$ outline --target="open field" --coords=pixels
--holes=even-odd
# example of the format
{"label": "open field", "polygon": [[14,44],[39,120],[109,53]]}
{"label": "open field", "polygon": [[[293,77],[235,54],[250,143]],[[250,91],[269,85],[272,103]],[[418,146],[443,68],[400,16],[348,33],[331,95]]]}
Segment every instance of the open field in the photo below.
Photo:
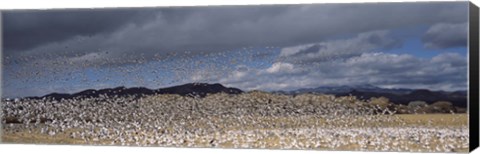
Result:
{"label": "open field", "polygon": [[372,108],[368,103],[347,97],[338,98],[326,95],[304,95],[296,97],[261,93],[249,93],[238,95],[215,94],[202,98],[183,97],[175,95],[162,95],[146,97],[141,99],[118,98],[86,99],[60,102],[48,101],[29,101],[3,104],[7,119],[18,119],[9,121],[3,120],[3,131],[2,142],[15,143],[59,144],[118,145],[147,146],[198,147],[244,148],[295,149],[384,151],[468,152],[468,114],[392,114],[386,109]]}

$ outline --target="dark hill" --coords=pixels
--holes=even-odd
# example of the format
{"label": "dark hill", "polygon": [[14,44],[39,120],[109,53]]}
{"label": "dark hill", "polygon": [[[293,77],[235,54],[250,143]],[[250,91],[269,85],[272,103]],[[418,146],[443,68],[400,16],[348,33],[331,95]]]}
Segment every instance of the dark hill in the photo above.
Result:
{"label": "dark hill", "polygon": [[155,90],[156,95],[157,94],[178,94],[183,96],[188,95],[197,95],[203,97],[207,95],[208,94],[221,93],[221,92],[229,94],[239,94],[243,92],[242,90],[235,88],[228,88],[223,86],[223,85],[216,83],[217,84],[197,83],[188,83],[190,84],[186,84],[178,86],[171,87]]}
{"label": "dark hill", "polygon": [[80,98],[88,98],[104,96],[132,96],[136,97],[148,95],[159,94],[176,94],[184,96],[197,96],[204,97],[208,94],[222,93],[233,94],[239,94],[243,92],[242,90],[235,88],[228,88],[218,83],[214,84],[202,83],[191,83],[182,85],[158,89],[154,90],[142,87],[136,87],[128,88],[122,87],[101,89],[97,90],[91,89],[86,90],[76,93],[71,94],[61,93],[53,93],[40,97],[26,97],[29,99],[41,99],[45,98],[57,100],[65,99]]}

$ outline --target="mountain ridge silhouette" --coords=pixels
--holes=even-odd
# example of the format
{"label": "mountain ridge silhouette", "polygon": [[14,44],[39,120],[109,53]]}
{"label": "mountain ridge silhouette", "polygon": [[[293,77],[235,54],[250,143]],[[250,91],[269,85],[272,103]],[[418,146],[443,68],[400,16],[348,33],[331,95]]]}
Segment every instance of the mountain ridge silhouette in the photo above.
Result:
{"label": "mountain ridge silhouette", "polygon": [[156,89],[151,89],[143,87],[135,87],[127,88],[123,86],[112,88],[107,88],[95,90],[96,89],[89,89],[74,93],[52,93],[42,96],[24,97],[30,99],[42,99],[44,98],[58,100],[64,99],[81,98],[86,98],[99,97],[103,95],[112,96],[141,96],[159,94],[176,94],[184,96],[197,96],[204,97],[208,94],[222,93],[232,94],[236,94],[243,93],[243,91],[237,88],[226,87],[218,83],[211,84],[207,83],[189,83],[181,85],[168,87]]}
{"label": "mountain ridge silhouette", "polygon": [[[406,105],[412,101],[424,101],[431,104],[437,101],[447,101],[452,102],[454,106],[467,107],[467,95],[466,91],[455,91],[451,92],[441,91],[434,91],[426,89],[409,89],[405,88],[399,89],[389,89],[377,87],[370,85],[364,85],[360,86],[335,86],[311,88],[307,88],[289,91],[276,91],[271,93],[291,95],[296,95],[308,93],[313,93],[332,94],[336,96],[355,96],[360,99],[366,100],[375,97],[385,97],[395,104],[402,104]],[[130,96],[139,97],[148,95],[163,94],[177,94],[183,96],[194,96],[204,97],[209,94],[223,93],[232,94],[240,94],[244,92],[240,89],[231,87],[226,87],[218,83],[208,84],[210,83],[188,83],[186,84],[180,85],[156,89],[151,89],[143,87],[135,87],[127,88],[123,86],[113,88],[97,89],[99,90],[89,89],[70,94],[66,93],[52,93],[39,97],[25,97],[29,99],[52,99],[56,100],[78,98],[85,98],[100,97],[101,95],[114,96]]]}

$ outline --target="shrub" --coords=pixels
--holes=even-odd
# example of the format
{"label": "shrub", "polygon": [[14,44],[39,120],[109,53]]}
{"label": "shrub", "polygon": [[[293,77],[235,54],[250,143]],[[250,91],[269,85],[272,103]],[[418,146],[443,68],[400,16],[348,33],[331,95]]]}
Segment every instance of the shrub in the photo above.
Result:
{"label": "shrub", "polygon": [[398,104],[395,108],[396,113],[399,114],[408,114],[409,113],[408,108],[407,106],[400,104],[399,106]]}
{"label": "shrub", "polygon": [[466,108],[456,107],[455,108],[456,112],[459,113],[467,113],[467,109]]}
{"label": "shrub", "polygon": [[370,104],[376,106],[381,107],[379,108],[383,109],[387,108],[390,104],[389,99],[385,97],[380,97],[378,98],[374,97],[370,99]]}
{"label": "shrub", "polygon": [[447,101],[440,101],[436,102],[430,105],[434,111],[435,112],[446,113],[450,113],[451,111],[455,112],[456,110],[452,103]]}
{"label": "shrub", "polygon": [[411,101],[410,103],[409,101],[408,107],[412,108],[417,107],[424,107],[428,105],[425,101]]}

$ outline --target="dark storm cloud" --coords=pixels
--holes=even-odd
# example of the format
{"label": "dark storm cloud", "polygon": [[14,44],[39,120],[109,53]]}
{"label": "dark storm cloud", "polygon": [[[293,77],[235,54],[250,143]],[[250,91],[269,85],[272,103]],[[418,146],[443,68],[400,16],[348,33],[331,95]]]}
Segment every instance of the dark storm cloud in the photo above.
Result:
{"label": "dark storm cloud", "polygon": [[317,53],[321,50],[325,50],[326,48],[326,46],[325,45],[315,44],[313,46],[309,47],[306,49],[301,50],[294,54],[293,56],[298,56],[312,54]]}
{"label": "dark storm cloud", "polygon": [[297,46],[283,48],[279,57],[278,61],[286,61],[291,63],[302,64],[306,64],[315,63],[332,60],[343,59],[361,55],[361,54],[369,52],[377,52],[397,47],[402,44],[399,40],[392,38],[388,31],[373,31],[369,32],[361,33],[356,36],[352,38],[337,40],[326,41],[317,43]]}
{"label": "dark storm cloud", "polygon": [[[79,55],[88,55],[95,52],[108,53],[104,58],[119,57],[127,60],[138,59],[142,52],[148,61],[154,54],[187,50],[195,52],[201,51],[208,52],[222,51],[251,46],[272,46],[285,47],[318,42],[340,35],[353,35],[369,31],[400,28],[407,26],[430,25],[441,23],[463,23],[467,21],[466,2],[433,2],[431,3],[406,3],[348,4],[292,5],[262,6],[187,7],[116,10],[72,10],[24,12],[9,12],[5,13],[4,27],[6,56],[16,56],[11,52],[15,50],[22,56],[35,55],[36,59],[46,59],[46,53],[53,55],[62,55],[67,51],[72,51]],[[100,55],[88,61],[104,61]],[[73,57],[72,53],[67,55],[66,59]],[[113,63],[126,62],[121,59]]]}
{"label": "dark storm cloud", "polygon": [[468,40],[468,23],[450,24],[441,23],[431,26],[429,29],[424,35],[422,38],[423,44],[424,42],[424,47],[432,49],[439,49],[455,47],[466,47]]}
{"label": "dark storm cloud", "polygon": [[70,39],[76,36],[92,36],[104,33],[112,32],[125,25],[132,22],[138,22],[150,19],[151,12],[148,10],[134,10],[118,9],[100,10],[90,9],[88,10],[63,10],[31,11],[7,11],[3,12],[3,33],[5,40],[4,44],[5,50],[9,51],[28,50],[48,43],[57,42],[61,42],[67,39]]}

